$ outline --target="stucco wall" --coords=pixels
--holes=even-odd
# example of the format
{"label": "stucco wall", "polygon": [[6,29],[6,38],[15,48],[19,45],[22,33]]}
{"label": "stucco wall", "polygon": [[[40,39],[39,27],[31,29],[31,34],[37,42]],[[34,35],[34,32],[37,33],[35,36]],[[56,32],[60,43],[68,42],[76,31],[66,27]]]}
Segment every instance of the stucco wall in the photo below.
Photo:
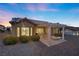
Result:
{"label": "stucco wall", "polygon": [[[18,23],[12,24],[12,35],[17,36],[17,28],[18,26],[21,30],[21,27],[32,27],[33,29],[33,35],[35,30],[35,25],[30,23],[27,21],[23,21]],[[20,30],[20,34],[21,36],[21,32]]]}

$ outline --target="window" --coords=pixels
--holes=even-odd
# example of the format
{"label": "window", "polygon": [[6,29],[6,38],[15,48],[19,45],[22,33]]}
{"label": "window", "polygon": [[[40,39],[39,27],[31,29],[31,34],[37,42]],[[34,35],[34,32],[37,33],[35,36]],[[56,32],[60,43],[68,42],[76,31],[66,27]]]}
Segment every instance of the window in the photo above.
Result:
{"label": "window", "polygon": [[21,28],[17,27],[17,37],[21,36],[20,35],[20,29]]}
{"label": "window", "polygon": [[44,28],[37,28],[36,33],[40,34],[44,34]]}
{"label": "window", "polygon": [[[21,35],[21,36],[32,36],[32,27],[21,27],[21,29],[19,27],[17,27],[17,37],[19,37]],[[22,30],[20,31],[20,30]],[[21,33],[21,34],[20,34]]]}
{"label": "window", "polygon": [[54,27],[52,28],[51,29],[51,35],[56,36],[62,36],[61,29],[61,28]]}
{"label": "window", "polygon": [[22,27],[21,30],[21,35],[23,36],[26,35],[24,36],[29,36],[29,27]]}
{"label": "window", "polygon": [[30,34],[32,37],[32,26],[30,29]]}
{"label": "window", "polygon": [[32,27],[22,27],[21,30],[21,35],[24,36],[24,35],[27,36],[32,36]]}

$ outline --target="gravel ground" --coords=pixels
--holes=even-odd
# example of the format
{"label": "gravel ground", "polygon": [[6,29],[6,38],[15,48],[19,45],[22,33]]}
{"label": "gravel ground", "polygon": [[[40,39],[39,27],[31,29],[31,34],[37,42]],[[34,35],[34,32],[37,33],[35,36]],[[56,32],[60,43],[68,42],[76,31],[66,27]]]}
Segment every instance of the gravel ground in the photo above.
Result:
{"label": "gravel ground", "polygon": [[0,40],[0,56],[78,56],[79,54],[79,37],[75,36],[68,36],[70,35],[67,36],[66,34],[65,38],[67,41],[60,44],[54,46],[48,47],[39,41],[40,42],[31,42],[24,44],[19,43],[15,45],[5,46],[2,44],[2,40]]}

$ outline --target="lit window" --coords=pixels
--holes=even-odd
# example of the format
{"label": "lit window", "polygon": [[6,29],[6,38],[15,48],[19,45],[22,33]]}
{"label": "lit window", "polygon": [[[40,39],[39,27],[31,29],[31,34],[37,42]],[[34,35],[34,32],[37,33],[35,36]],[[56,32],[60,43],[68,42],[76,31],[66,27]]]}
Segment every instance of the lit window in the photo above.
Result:
{"label": "lit window", "polygon": [[30,34],[32,37],[32,28],[29,29],[31,29]]}
{"label": "lit window", "polygon": [[28,36],[29,36],[29,28],[27,26],[25,29],[25,35]]}
{"label": "lit window", "polygon": [[21,36],[20,35],[20,29],[21,28],[17,27],[17,37]]}
{"label": "lit window", "polygon": [[44,34],[44,28],[37,28],[36,33],[40,34]]}
{"label": "lit window", "polygon": [[31,35],[32,37],[32,26],[31,28],[29,27],[22,27],[21,30],[21,35],[24,36],[24,35],[27,36]]}
{"label": "lit window", "polygon": [[21,35],[25,35],[25,27],[22,27],[21,30]]}
{"label": "lit window", "polygon": [[29,27],[22,27],[21,30],[21,35],[23,36],[26,35],[24,36],[29,36]]}

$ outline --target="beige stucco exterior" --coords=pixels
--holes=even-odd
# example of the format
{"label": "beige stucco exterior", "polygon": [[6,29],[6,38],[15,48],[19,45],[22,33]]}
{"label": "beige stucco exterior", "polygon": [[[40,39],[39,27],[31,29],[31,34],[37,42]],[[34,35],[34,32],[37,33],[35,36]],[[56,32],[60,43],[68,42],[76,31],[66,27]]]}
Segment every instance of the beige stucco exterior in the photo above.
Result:
{"label": "beige stucco exterior", "polygon": [[33,35],[35,33],[36,25],[30,23],[26,21],[21,21],[21,22],[13,24],[12,25],[12,34],[15,36],[17,36],[17,27],[19,27],[20,29],[20,35],[21,37],[21,27],[32,27],[33,29]]}
{"label": "beige stucco exterior", "polygon": [[[31,22],[32,22],[26,19],[20,20],[19,22],[10,22],[12,26],[12,35],[17,36],[17,29],[19,27],[20,30],[19,30],[19,35],[21,36],[22,31],[21,31],[22,29],[21,29],[22,27],[29,27],[29,28],[32,28],[32,35],[34,35],[35,33],[37,33],[37,30],[38,28],[42,28],[43,30],[42,32],[45,32],[41,34],[38,33],[41,37],[47,37],[48,39],[51,39],[52,35],[51,35],[53,32],[51,31],[52,30],[52,28],[57,28],[60,29],[61,27],[59,27],[57,25],[55,26],[55,25],[52,25],[50,23],[46,23],[46,22],[39,22],[36,24]],[[29,35],[31,33],[30,31],[31,31],[30,29],[29,29]],[[61,32],[61,31],[59,30]],[[39,24],[38,24],[39,23]],[[63,27],[62,27],[63,28]],[[62,33],[61,33],[62,34]]]}

